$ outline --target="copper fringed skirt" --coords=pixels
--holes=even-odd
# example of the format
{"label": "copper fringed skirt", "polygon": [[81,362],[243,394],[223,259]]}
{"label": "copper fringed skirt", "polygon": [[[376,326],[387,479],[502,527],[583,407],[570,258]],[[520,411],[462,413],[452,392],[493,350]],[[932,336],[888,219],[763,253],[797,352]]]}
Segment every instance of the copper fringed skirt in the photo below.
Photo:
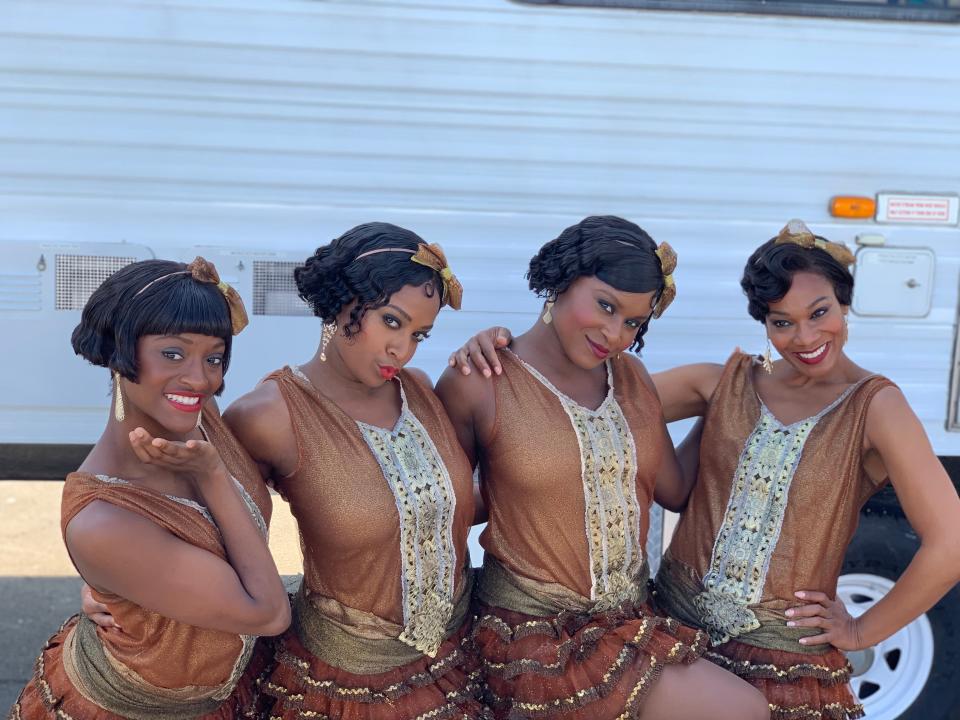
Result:
{"label": "copper fringed skirt", "polygon": [[863,707],[855,699],[849,688],[851,667],[845,655],[837,649],[823,654],[794,653],[780,650],[760,648],[732,640],[708,651],[704,656],[721,667],[734,673],[764,693],[771,707],[771,720],[853,720],[864,716]]}
{"label": "copper fringed skirt", "polygon": [[489,716],[478,700],[480,690],[476,659],[469,646],[469,620],[441,645],[435,657],[423,656],[418,660],[382,673],[366,675],[352,673],[329,664],[309,652],[291,629],[280,639],[276,655],[277,665],[264,691],[276,699],[270,718],[297,720],[303,718],[335,718],[346,720],[434,720],[485,718]]}
{"label": "copper fringed skirt", "polygon": [[636,602],[626,602],[614,609],[600,612],[586,609],[595,604],[562,586],[534,581],[517,575],[488,555],[485,559],[483,575],[476,588],[476,616],[473,633],[485,684],[485,701],[498,719],[509,720],[541,719],[594,720],[640,717],[645,697],[666,665],[689,664],[703,656],[707,642],[706,634],[689,628],[674,620],[657,616],[643,600],[644,585],[638,581]]}
{"label": "copper fringed skirt", "polygon": [[[122,716],[104,709],[88,700],[76,689],[66,673],[63,658],[64,640],[80,618],[73,616],[47,642],[35,664],[33,675],[9,713],[8,720],[124,720]],[[247,667],[230,696],[213,712],[202,715],[196,720],[232,720],[236,718],[264,718],[271,699],[261,694],[261,688],[272,670],[273,656],[273,638],[261,638],[257,643]],[[171,710],[170,714],[162,717],[178,717],[177,710]]]}

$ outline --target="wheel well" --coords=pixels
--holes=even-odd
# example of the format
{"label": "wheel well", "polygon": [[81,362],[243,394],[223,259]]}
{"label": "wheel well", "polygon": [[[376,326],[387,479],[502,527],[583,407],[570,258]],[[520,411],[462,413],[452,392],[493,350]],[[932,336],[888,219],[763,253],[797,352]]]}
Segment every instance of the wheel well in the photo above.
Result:
{"label": "wheel well", "polygon": [[[905,517],[892,485],[888,483],[884,488],[869,499],[861,512],[865,515],[871,515]],[[960,456],[938,456],[955,486],[960,492]]]}

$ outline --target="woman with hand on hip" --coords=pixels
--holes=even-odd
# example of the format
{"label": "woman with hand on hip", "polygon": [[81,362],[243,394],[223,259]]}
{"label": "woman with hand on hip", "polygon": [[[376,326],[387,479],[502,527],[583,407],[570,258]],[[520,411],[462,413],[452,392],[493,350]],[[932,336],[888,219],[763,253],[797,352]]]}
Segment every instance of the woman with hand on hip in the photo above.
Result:
{"label": "woman with hand on hip", "polygon": [[110,368],[114,377],[114,410],[100,439],[77,472],[68,475],[63,491],[61,524],[67,549],[76,568],[122,631],[99,628],[87,617],[73,618],[48,642],[36,664],[34,675],[11,710],[11,718],[82,718],[96,720],[167,718],[216,718],[257,717],[261,711],[260,684],[270,668],[271,649],[257,642],[255,636],[280,634],[290,622],[289,602],[265,541],[271,501],[254,465],[220,420],[212,398],[222,389],[233,337],[247,322],[239,295],[219,279],[213,266],[199,257],[191,265],[154,259],[129,265],[108,278],[92,295],[71,338],[76,352],[95,365]]}
{"label": "woman with hand on hip", "polygon": [[361,720],[483,717],[473,657],[468,650],[470,585],[467,535],[474,518],[472,472],[442,406],[424,372],[405,367],[431,329],[442,306],[460,307],[461,289],[438,246],[428,245],[411,231],[385,223],[368,223],[354,228],[318,250],[295,273],[300,294],[324,323],[323,338],[312,360],[276,371],[226,411],[226,420],[291,507],[298,522],[304,556],[304,579],[294,601],[294,624],[277,646],[277,667],[266,690],[276,698],[272,718],[341,717]]}
{"label": "woman with hand on hip", "polygon": [[658,247],[640,227],[617,217],[588,217],[545,245],[530,262],[530,289],[547,299],[540,319],[501,354],[502,373],[490,378],[448,369],[437,386],[463,445],[480,468],[481,489],[490,520],[480,540],[486,552],[483,572],[475,591],[478,619],[473,633],[483,663],[488,701],[498,718],[614,719],[619,718],[767,718],[763,697],[740,679],[701,659],[707,637],[653,613],[646,602],[648,570],[644,547],[652,499],[671,507],[683,505],[690,488],[683,480],[665,427],[656,393],[641,362],[624,351],[640,348],[651,317],[659,317],[673,298],[673,253],[666,244]]}
{"label": "woman with hand on hip", "polygon": [[[774,238],[760,246],[748,259],[741,282],[752,317],[765,325],[770,344],[763,361],[737,351],[724,365],[705,363],[685,366],[653,375],[667,421],[704,415],[696,483],[657,575],[657,605],[672,616],[710,633],[713,646],[705,656],[764,691],[775,720],[846,720],[860,716],[863,710],[849,690],[850,667],[842,651],[866,648],[886,638],[931,607],[960,580],[960,500],[902,392],[887,379],[857,366],[844,352],[854,279],[847,268],[855,258],[844,246],[814,235],[802,222],[792,221]],[[863,504],[888,481],[893,485],[907,517],[921,538],[921,549],[889,594],[856,620],[835,597],[838,577]],[[509,332],[501,328],[483,332],[450,360],[474,359],[481,370],[499,366],[494,346],[508,341]],[[770,343],[783,359],[772,361]]]}
{"label": "woman with hand on hip", "polygon": [[[858,366],[846,354],[847,316],[852,300],[853,278],[847,268],[855,259],[845,247],[814,235],[802,222],[792,220],[777,237],[761,245],[748,259],[741,282],[752,317],[765,325],[769,341],[783,359],[772,361],[769,345],[763,362],[737,351],[724,366],[704,364],[678,368],[661,374],[656,379],[668,419],[704,415],[697,483],[657,574],[658,598],[665,611],[687,623],[708,630],[714,645],[707,657],[763,690],[776,720],[850,719],[862,716],[862,708],[847,688],[851,670],[843,651],[868,648],[899,630],[938,601],[960,578],[960,500],[902,392],[887,379]],[[892,483],[908,519],[921,538],[921,548],[890,593],[855,620],[836,597],[837,580],[863,504],[887,482]]]}

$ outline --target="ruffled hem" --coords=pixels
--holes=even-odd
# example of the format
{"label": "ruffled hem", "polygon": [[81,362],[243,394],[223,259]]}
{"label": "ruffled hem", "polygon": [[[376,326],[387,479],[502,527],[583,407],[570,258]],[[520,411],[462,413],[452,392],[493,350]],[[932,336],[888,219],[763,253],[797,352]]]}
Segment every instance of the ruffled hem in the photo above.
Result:
{"label": "ruffled hem", "polygon": [[735,641],[730,641],[707,652],[705,657],[719,666],[736,674],[765,694],[771,709],[771,720],[855,720],[864,716],[863,706],[856,701],[849,687],[852,669],[845,655],[839,649],[816,655],[797,653],[759,648]]}
{"label": "ruffled hem", "polygon": [[477,664],[465,623],[461,629],[442,644],[435,657],[426,657],[384,673],[369,675],[357,675],[327,664],[307,651],[293,632],[289,630],[279,641],[276,654],[277,665],[263,691],[276,699],[270,720],[299,720],[303,718],[342,718],[346,720],[413,720],[484,719],[492,717],[479,701],[481,691]]}
{"label": "ruffled hem", "polygon": [[588,616],[566,613],[546,618],[538,618],[482,605],[474,627],[474,640],[480,654],[485,683],[485,700],[498,718],[517,720],[537,718],[563,718],[567,720],[604,720],[608,718],[637,718],[640,714],[644,699],[666,665],[692,663],[704,654],[708,641],[705,633],[693,630],[672,619],[656,616],[646,607],[624,608]]}
{"label": "ruffled hem", "polygon": [[[37,720],[49,718],[53,720],[123,720],[123,718],[90,702],[78,692],[69,679],[62,663],[63,642],[78,618],[73,616],[48,640],[35,663],[33,675],[9,713],[8,720]],[[261,718],[271,702],[260,692],[273,668],[272,638],[260,638],[257,643],[248,666],[233,692],[214,712],[203,715],[196,720],[232,720],[236,718]]]}

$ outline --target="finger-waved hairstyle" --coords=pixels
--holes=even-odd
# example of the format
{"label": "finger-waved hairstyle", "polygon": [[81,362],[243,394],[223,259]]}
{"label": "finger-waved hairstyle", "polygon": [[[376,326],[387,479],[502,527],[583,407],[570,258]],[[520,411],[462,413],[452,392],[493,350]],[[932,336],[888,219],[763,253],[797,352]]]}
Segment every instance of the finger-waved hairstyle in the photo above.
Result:
{"label": "finger-waved hairstyle", "polygon": [[747,260],[740,284],[748,300],[748,312],[757,321],[764,323],[769,312],[769,304],[781,300],[789,291],[796,272],[808,272],[820,275],[831,283],[838,300],[843,306],[849,306],[852,302],[854,279],[849,270],[825,251],[818,248],[807,248],[791,243],[774,244],[777,238],[772,238],[756,249]]}
{"label": "finger-waved hairstyle", "polygon": [[[440,303],[440,277],[435,271],[425,266],[411,261],[412,255],[424,241],[414,232],[388,223],[372,222],[356,226],[326,245],[319,248],[294,273],[300,297],[310,306],[314,314],[326,323],[332,323],[344,307],[356,300],[356,304],[350,311],[350,321],[342,330],[347,337],[359,331],[362,318],[367,311],[387,304],[391,295],[407,285],[424,286],[429,297],[436,296]],[[363,253],[384,248],[404,248],[412,252],[382,252],[358,258]]]}
{"label": "finger-waved hairstyle", "polygon": [[167,260],[145,260],[128,265],[108,277],[93,293],[82,310],[80,322],[73,331],[71,340],[74,351],[91,363],[117,372],[127,380],[138,382],[137,342],[143,335],[169,335],[183,333],[194,333],[223,339],[225,344],[222,367],[225,374],[229,366],[233,335],[229,308],[223,295],[215,284],[196,281],[188,274],[178,274],[163,278],[147,287],[153,281],[166,275],[186,270],[186,264]]}
{"label": "finger-waved hairstyle", "polygon": [[[656,253],[657,245],[650,236],[636,224],[615,216],[591,216],[567,228],[555,239],[545,244],[531,260],[527,275],[529,286],[538,296],[548,298],[561,294],[580,276],[594,276],[620,291],[638,293],[655,292],[654,304],[666,285],[660,260]],[[649,316],[639,328],[629,349],[637,351],[644,346],[643,337],[649,327]]]}

